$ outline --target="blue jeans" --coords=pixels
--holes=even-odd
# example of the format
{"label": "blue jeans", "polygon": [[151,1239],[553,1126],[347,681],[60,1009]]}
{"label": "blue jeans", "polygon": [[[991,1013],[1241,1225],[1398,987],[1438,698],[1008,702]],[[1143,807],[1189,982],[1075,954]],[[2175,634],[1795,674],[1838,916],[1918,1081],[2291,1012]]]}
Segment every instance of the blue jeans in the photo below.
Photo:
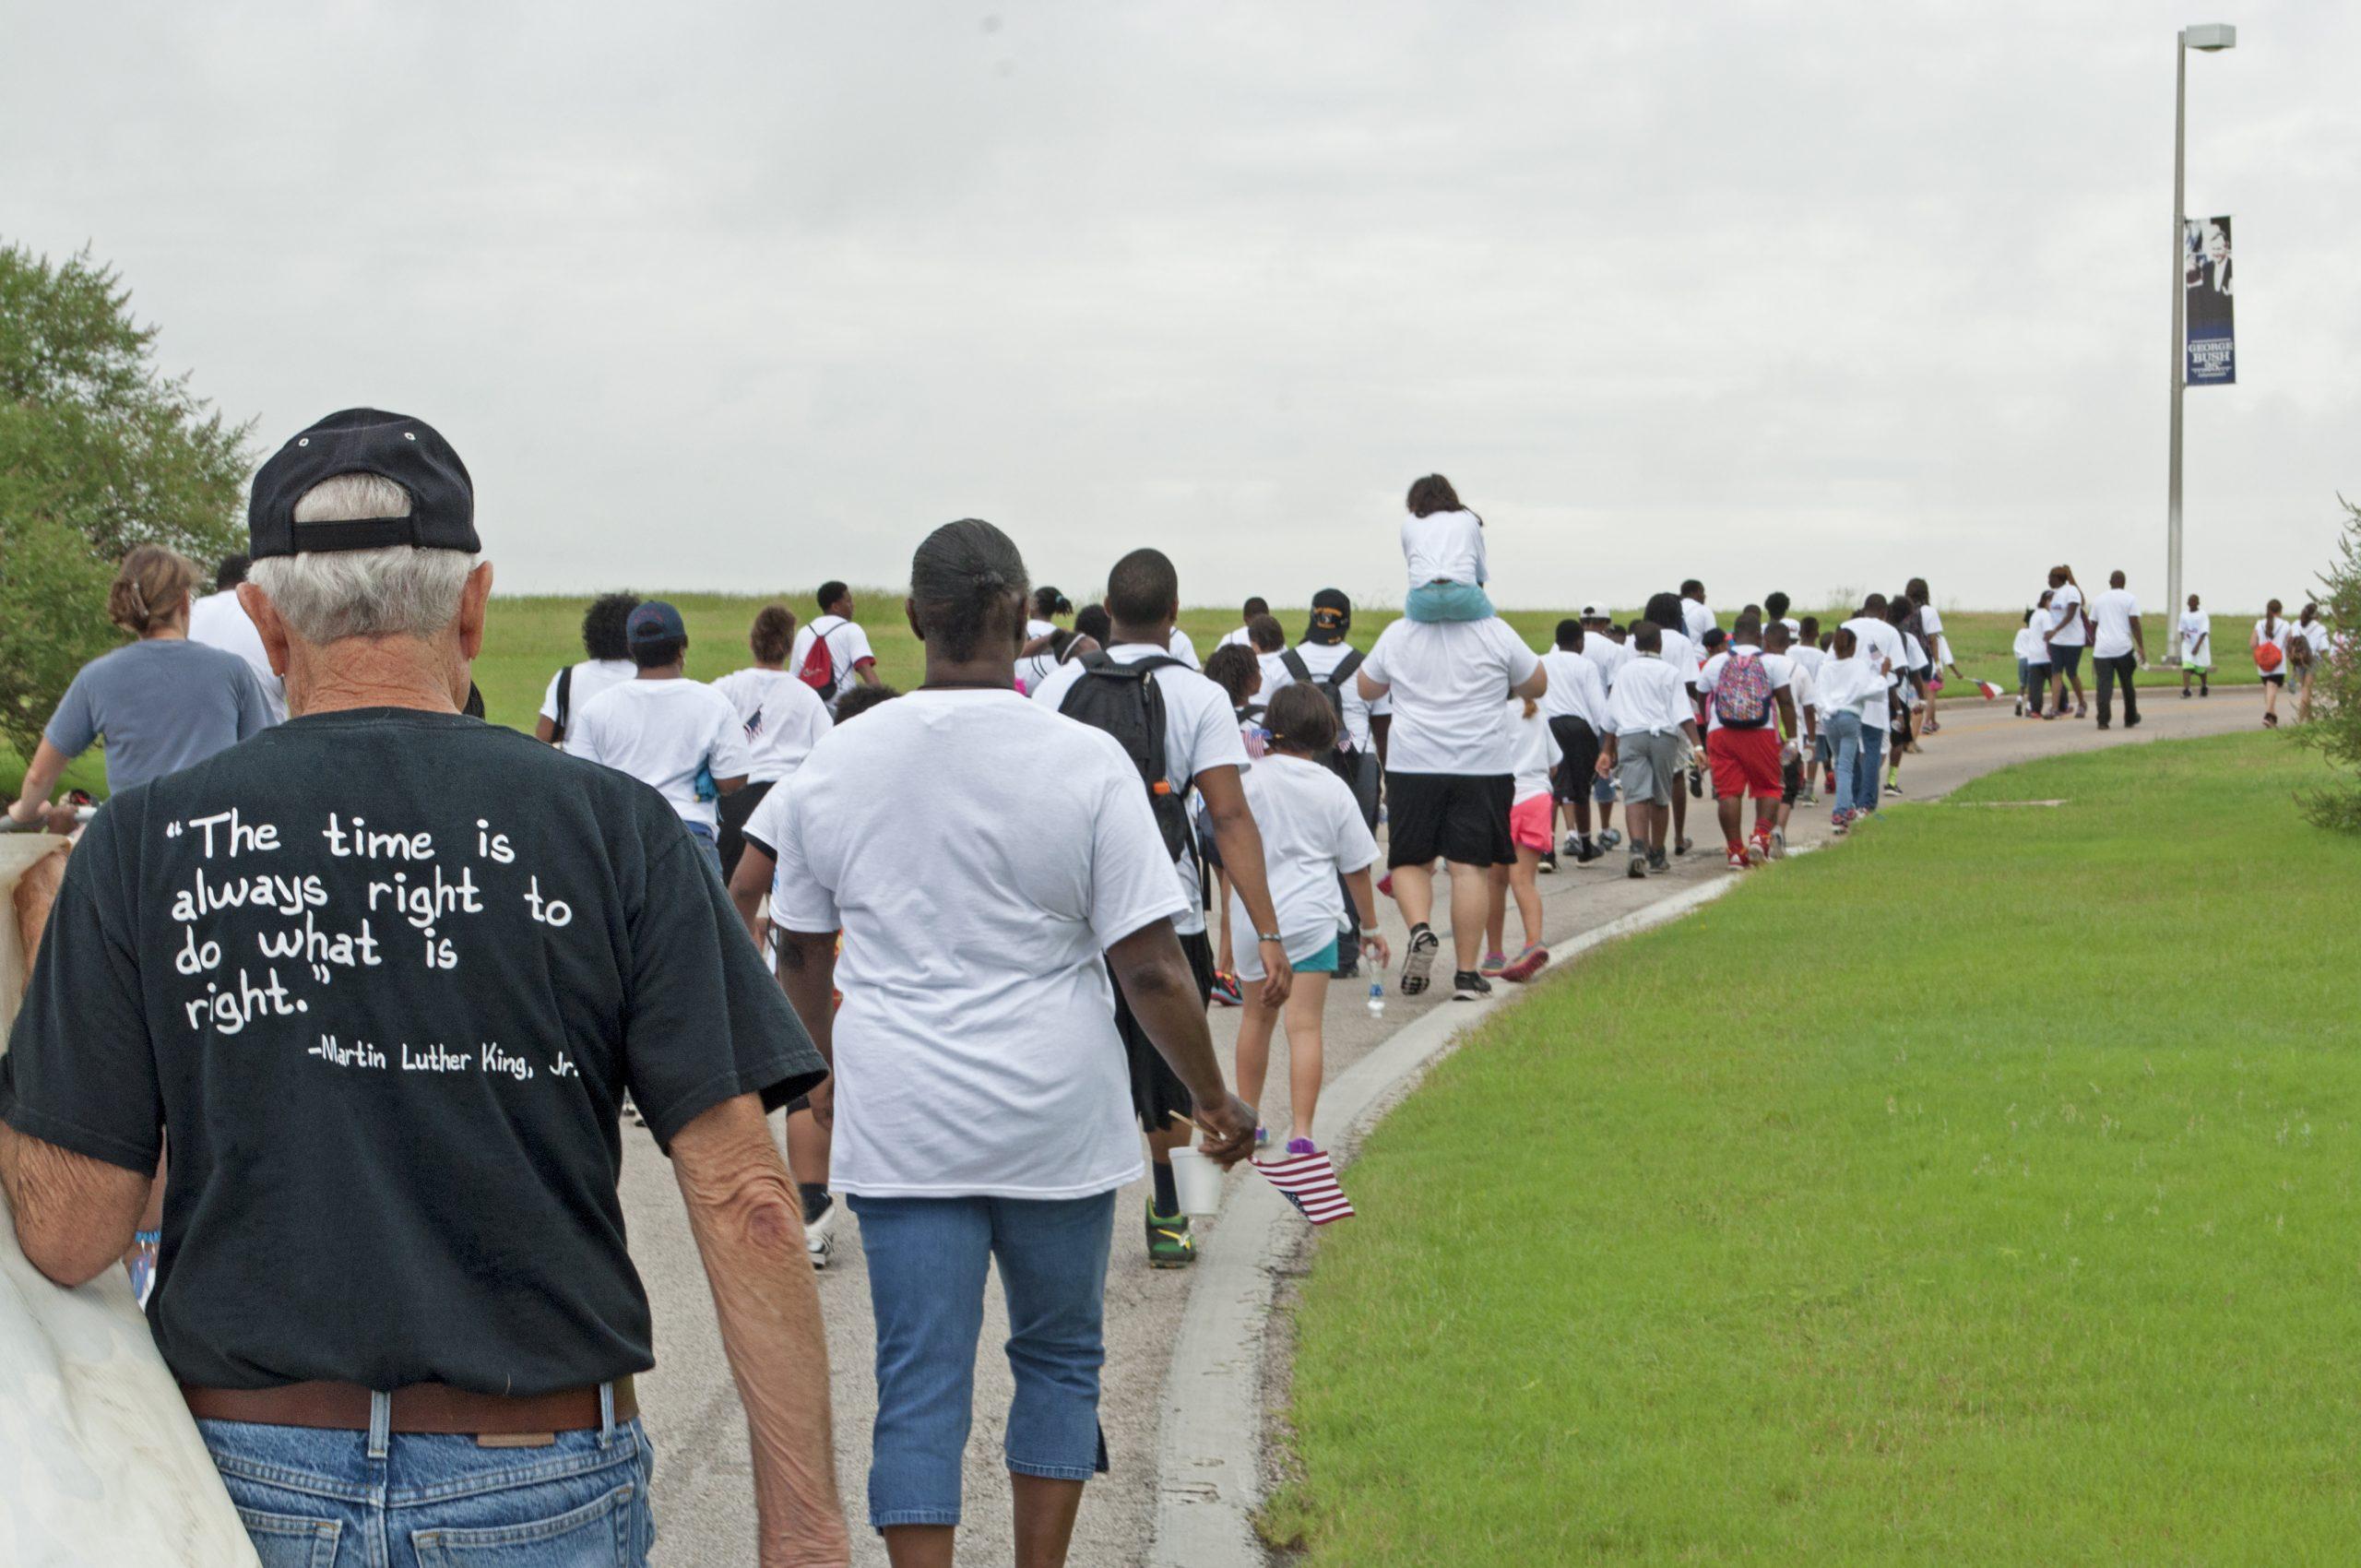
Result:
{"label": "blue jeans", "polygon": [[688,822],[683,818],[684,826],[698,847],[718,881],[722,880],[720,854],[716,829],[708,825]]}
{"label": "blue jeans", "polygon": [[551,1446],[488,1449],[468,1435],[370,1433],[207,1420],[197,1424],[264,1568],[635,1568],[644,1565],[656,1536],[648,1498],[654,1455],[636,1420],[599,1429],[560,1433]]}
{"label": "blue jeans", "polygon": [[1832,812],[1838,816],[1853,808],[1857,786],[1856,773],[1862,746],[1863,727],[1858,712],[1845,708],[1830,715],[1821,732],[1821,743],[1827,748],[1835,783]]}
{"label": "blue jeans", "polygon": [[1003,1443],[1006,1466],[1013,1473],[1083,1481],[1108,1468],[1097,1417],[1104,1299],[1115,1198],[1112,1192],[1075,1200],[848,1197],[860,1227],[875,1324],[877,1405],[868,1490],[871,1526],[955,1526],[960,1520],[962,1464],[971,1420],[974,1371],[989,1262],[998,1261],[1011,1329],[1005,1348],[1015,1383]]}
{"label": "blue jeans", "polygon": [[1480,585],[1455,583],[1429,583],[1411,589],[1406,599],[1405,614],[1407,619],[1422,624],[1482,621],[1494,617],[1495,609]]}
{"label": "blue jeans", "polygon": [[1852,810],[1874,814],[1881,809],[1880,767],[1890,731],[1863,723],[1860,731],[1860,751],[1854,775]]}

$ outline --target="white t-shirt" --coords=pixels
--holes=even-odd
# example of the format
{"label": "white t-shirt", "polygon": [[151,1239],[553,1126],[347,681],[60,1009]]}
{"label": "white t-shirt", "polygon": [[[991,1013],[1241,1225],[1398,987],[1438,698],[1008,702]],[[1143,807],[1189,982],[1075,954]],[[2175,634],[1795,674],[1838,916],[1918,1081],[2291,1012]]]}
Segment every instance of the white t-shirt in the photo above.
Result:
{"label": "white t-shirt", "polygon": [[1462,510],[1431,514],[1424,517],[1406,517],[1400,539],[1411,588],[1440,582],[1482,586],[1489,578],[1483,528],[1474,513]]}
{"label": "white t-shirt", "polygon": [[1701,600],[1691,600],[1684,597],[1680,601],[1680,609],[1683,620],[1683,630],[1691,642],[1701,642],[1705,633],[1716,624],[1714,613]]}
{"label": "white t-shirt", "polygon": [[[1844,624],[1856,635],[1858,657],[1865,659],[1869,668],[1878,669],[1880,659],[1891,661],[1892,669],[1882,680],[1881,686],[1888,690],[1897,683],[1910,666],[1908,650],[1901,632],[1887,621],[1872,616],[1857,616]],[[1881,694],[1876,700],[1864,699],[1859,707],[1864,727],[1884,732],[1891,728],[1889,708]]]}
{"label": "white t-shirt", "polygon": [[864,661],[873,662],[873,653],[864,629],[859,624],[836,614],[825,614],[799,628],[786,667],[789,671],[800,673],[810,655],[814,637],[826,638],[835,683],[839,693],[854,680],[856,668]]}
{"label": "white t-shirt", "polygon": [[1285,653],[1281,652],[1257,653],[1256,657],[1261,670],[1262,684],[1255,701],[1266,707],[1280,689],[1293,683],[1293,676],[1287,667]]}
{"label": "white t-shirt", "polygon": [[792,773],[834,722],[815,692],[794,674],[756,666],[729,673],[712,683],[731,704],[740,718],[753,762],[747,778],[750,784],[774,782]]}
{"label": "white t-shirt", "polygon": [[1252,639],[1248,629],[1243,624],[1222,635],[1216,645],[1216,648],[1231,646],[1243,646],[1252,647]]}
{"label": "white t-shirt", "polygon": [[1919,607],[1918,611],[1920,629],[1929,637],[1940,637],[1944,630],[1943,622],[1938,610],[1932,604],[1926,604]]}
{"label": "white t-shirt", "polygon": [[2094,658],[2118,658],[2133,653],[2135,648],[2132,632],[2132,621],[2140,612],[2136,599],[2128,589],[2111,588],[2091,601],[2095,631],[2093,646]]}
{"label": "white t-shirt", "polygon": [[[1740,650],[1759,657],[1773,694],[1766,710],[1766,722],[1762,727],[1777,733],[1781,721],[1777,710],[1776,693],[1783,689],[1789,690],[1792,701],[1795,669],[1793,661],[1785,655],[1761,653],[1759,648],[1750,647]],[[1699,684],[1708,697],[1731,659],[1732,654],[1726,650],[1715,655],[1703,669]],[[1707,733],[1724,728],[1717,707],[1709,700],[1707,704]]]}
{"label": "white t-shirt", "polygon": [[[1548,673],[1548,687],[1541,701],[1543,718],[1573,717],[1582,719],[1596,733],[1604,735],[1608,707],[1607,687],[1596,665],[1584,654],[1553,647],[1540,656],[1540,663]],[[1593,640],[1585,636],[1585,650]]]}
{"label": "white t-shirt", "polygon": [[2041,644],[2039,633],[2029,624],[2020,627],[2013,640],[2013,651],[2016,658],[2028,663],[2047,662],[2047,656]]}
{"label": "white t-shirt", "polygon": [[[1154,673],[1165,707],[1167,778],[1175,794],[1186,800],[1198,775],[1216,766],[1233,766],[1244,773],[1249,762],[1236,711],[1222,688],[1194,670],[1167,666]],[[1175,863],[1179,884],[1188,907],[1174,919],[1175,930],[1184,936],[1204,932],[1205,921],[1195,856],[1185,851]],[[1031,695],[1034,701],[1056,714],[1074,683],[1085,676],[1082,664],[1071,662],[1050,673]],[[1118,644],[1106,650],[1114,661],[1129,664],[1156,654],[1156,648],[1145,644]]]}
{"label": "white t-shirt", "polygon": [[189,640],[237,655],[251,667],[260,685],[273,723],[284,722],[288,716],[283,681],[272,670],[259,634],[231,589],[192,600],[187,635]]}
{"label": "white t-shirt", "polygon": [[[1324,764],[1275,752],[1264,757],[1244,778],[1246,798],[1263,838],[1265,867],[1279,934],[1291,963],[1308,959],[1338,937],[1346,911],[1337,876],[1370,867],[1378,850],[1350,789]],[[1238,947],[1239,977],[1249,981],[1264,978],[1261,963],[1250,942]],[[1251,932],[1255,929],[1240,897],[1232,891],[1232,930]]]}
{"label": "white t-shirt", "polygon": [[1168,650],[1172,656],[1180,659],[1192,670],[1202,670],[1202,664],[1192,640],[1185,632],[1176,625],[1173,629],[1168,641]]}
{"label": "white t-shirt", "polygon": [[2053,590],[2050,610],[2050,625],[2047,633],[2047,639],[2058,647],[2083,647],[2087,641],[2080,611],[2083,601],[2080,588],[2070,582]]}
{"label": "white t-shirt", "polygon": [[[1359,694],[1358,679],[1348,677],[1339,687],[1346,739],[1353,749],[1367,752],[1371,746],[1370,724],[1370,706]],[[1327,677],[1352,650],[1349,644],[1341,641],[1325,645],[1306,640],[1295,649],[1315,681]],[[1267,702],[1267,691],[1258,701]]]}
{"label": "white t-shirt", "polygon": [[1865,714],[1865,704],[1873,703],[1880,715],[1885,712],[1887,682],[1870,660],[1857,656],[1848,659],[1831,657],[1824,661],[1813,681],[1812,697],[1823,729],[1833,715],[1847,709]]}
{"label": "white t-shirt", "polygon": [[2184,662],[2201,658],[2210,660],[2213,650],[2210,639],[2210,613],[2198,610],[2183,612],[2178,620],[2177,626],[2180,641],[2180,653]]}
{"label": "white t-shirt", "polygon": [[1679,631],[1660,628],[1661,647],[1657,657],[1674,667],[1687,684],[1694,687],[1704,659],[1704,653],[1701,644]]}
{"label": "white t-shirt", "polygon": [[[771,789],[756,805],[741,830],[742,837],[751,845],[776,860],[792,780],[780,780]],[[777,892],[774,876],[773,896]]]}
{"label": "white t-shirt", "polygon": [[1825,650],[1796,642],[1790,646],[1786,656],[1799,668],[1816,678],[1823,661],[1828,656]]}
{"label": "white t-shirt", "polygon": [[1685,673],[1660,657],[1635,652],[1620,671],[1608,699],[1609,730],[1618,736],[1643,733],[1667,734],[1678,732],[1684,722],[1694,721],[1694,708]]}
{"label": "white t-shirt", "polygon": [[713,828],[717,824],[717,802],[697,796],[697,774],[706,767],[715,779],[747,776],[753,763],[742,725],[730,700],[709,685],[682,677],[665,679],[635,679],[609,687],[586,705],[576,700],[568,731],[567,749],[573,754],[620,770],[658,790],[685,821]]}
{"label": "white t-shirt", "polygon": [[1374,683],[1388,686],[1394,712],[1389,742],[1388,770],[1405,773],[1486,777],[1510,774],[1511,766],[1498,718],[1498,705],[1513,688],[1531,679],[1540,661],[1503,621],[1496,617],[1476,622],[1422,624],[1403,619],[1385,626],[1360,671]]}
{"label": "white t-shirt", "polygon": [[1027,620],[1026,633],[1026,640],[1029,642],[1050,635],[1059,629],[1053,622],[1034,617]]}
{"label": "white t-shirt", "polygon": [[1548,715],[1537,705],[1529,718],[1523,698],[1509,698],[1501,713],[1502,734],[1512,758],[1512,802],[1551,793],[1551,776],[1564,755],[1548,724]]}
{"label": "white t-shirt", "polygon": [[[571,666],[573,671],[568,694],[569,731],[590,699],[612,686],[635,680],[636,665],[627,659],[587,659]],[[563,671],[551,677],[539,715],[555,724],[558,719],[558,683]],[[562,749],[573,750],[562,738]]]}
{"label": "white t-shirt", "polygon": [[2260,620],[2255,624],[2251,643],[2255,647],[2265,642],[2276,645],[2283,659],[2277,668],[2264,672],[2270,674],[2284,674],[2286,671],[2285,656],[2295,624],[2283,617],[2276,620]]}
{"label": "white t-shirt", "polygon": [[771,920],[788,932],[844,933],[836,980],[844,998],[834,1025],[835,1119],[831,1183],[863,1196],[1075,1198],[1112,1190],[1138,1178],[1143,1169],[1104,949],[1182,909],[1168,856],[1135,772],[1115,741],[1006,691],[918,690],[829,733],[786,790]]}
{"label": "white t-shirt", "polygon": [[1627,645],[1618,643],[1603,635],[1585,632],[1583,657],[1597,669],[1604,688],[1610,692],[1618,672],[1633,654]]}
{"label": "white t-shirt", "polygon": [[1818,717],[1814,700],[1817,688],[1817,680],[1814,669],[1797,658],[1792,651],[1788,655],[1792,667],[1790,691],[1797,711],[1797,719],[1800,735],[1809,735],[1817,730]]}

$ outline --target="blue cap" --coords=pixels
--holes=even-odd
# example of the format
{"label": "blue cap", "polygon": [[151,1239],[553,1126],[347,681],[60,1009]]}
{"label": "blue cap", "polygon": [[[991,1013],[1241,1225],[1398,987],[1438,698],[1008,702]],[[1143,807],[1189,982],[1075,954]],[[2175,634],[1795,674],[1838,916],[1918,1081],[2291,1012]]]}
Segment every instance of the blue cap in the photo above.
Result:
{"label": "blue cap", "polygon": [[635,647],[686,639],[685,626],[678,611],[669,602],[652,600],[642,603],[633,610],[626,622],[626,644]]}

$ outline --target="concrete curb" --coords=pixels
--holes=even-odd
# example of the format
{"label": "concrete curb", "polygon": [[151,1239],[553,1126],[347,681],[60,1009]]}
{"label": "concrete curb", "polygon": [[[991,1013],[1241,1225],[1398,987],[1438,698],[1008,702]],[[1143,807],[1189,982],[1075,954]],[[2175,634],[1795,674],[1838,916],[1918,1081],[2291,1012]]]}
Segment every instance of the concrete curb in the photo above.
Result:
{"label": "concrete curb", "polygon": [[[1148,1562],[1155,1568],[1263,1568],[1268,1556],[1255,1530],[1264,1462],[1263,1362],[1279,1277],[1303,1241],[1300,1217],[1268,1182],[1241,1172],[1231,1177],[1213,1244],[1200,1254],[1160,1400],[1157,1503]],[[1337,1144],[1356,1143],[1395,1100],[1394,1091],[1437,1059],[1461,1036],[1530,992],[1477,1004],[1442,1004],[1400,1028],[1322,1090],[1323,1122],[1347,1129]],[[1726,875],[1695,885],[1553,947],[1556,956],[1567,960],[1616,939],[1669,922],[1740,885],[1744,878]]]}

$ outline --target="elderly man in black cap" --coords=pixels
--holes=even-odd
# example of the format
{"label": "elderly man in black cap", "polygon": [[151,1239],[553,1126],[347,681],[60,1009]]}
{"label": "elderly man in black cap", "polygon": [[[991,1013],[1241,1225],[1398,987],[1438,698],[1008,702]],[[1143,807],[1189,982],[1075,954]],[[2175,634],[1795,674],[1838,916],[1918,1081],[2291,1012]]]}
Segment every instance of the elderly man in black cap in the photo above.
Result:
{"label": "elderly man in black cap", "polygon": [[643,1562],[655,1534],[633,1377],[651,1368],[649,1304],[624,1246],[618,1110],[628,1091],[675,1167],[750,1422],[763,1564],[844,1563],[848,1550],[833,1480],[825,1346],[794,1185],[768,1138],[763,1113],[820,1081],[824,1064],[766,975],[680,814],[652,788],[463,716],[490,593],[465,465],[417,419],[356,409],[294,436],[255,476],[250,513],[254,569],[239,593],[288,692],[291,720],[197,766],[117,794],[71,859],[0,1077],[0,1172],[27,1258],[68,1287],[109,1267],[127,1245],[165,1138],[172,1151],[151,1328],[265,1561],[428,1560]]}
{"label": "elderly man in black cap", "polygon": [[[1351,599],[1339,589],[1326,588],[1315,595],[1302,642],[1281,656],[1292,681],[1314,685],[1329,701],[1337,717],[1337,745],[1330,763],[1353,790],[1367,826],[1374,832],[1379,816],[1382,768],[1372,741],[1370,706],[1354,679],[1364,655],[1347,641],[1353,622]],[[1351,926],[1339,944],[1338,980],[1355,979],[1358,973],[1359,934],[1358,907],[1348,891],[1343,903]]]}

